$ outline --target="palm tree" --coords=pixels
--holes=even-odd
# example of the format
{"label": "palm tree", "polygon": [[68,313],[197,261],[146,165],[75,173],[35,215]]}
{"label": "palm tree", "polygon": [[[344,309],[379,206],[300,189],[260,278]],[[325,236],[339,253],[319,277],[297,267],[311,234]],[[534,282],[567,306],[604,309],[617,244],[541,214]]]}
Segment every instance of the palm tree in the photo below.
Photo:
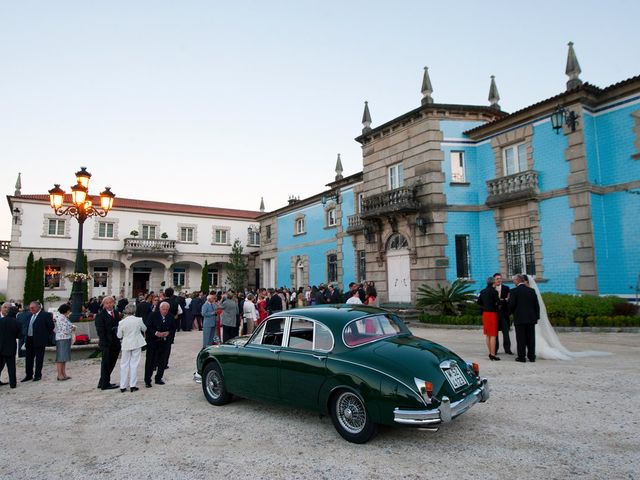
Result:
{"label": "palm tree", "polygon": [[418,296],[417,306],[423,308],[432,307],[440,311],[441,315],[458,315],[461,305],[469,301],[473,301],[475,297],[468,281],[457,279],[448,286],[443,286],[439,284],[436,288],[424,285],[418,288]]}

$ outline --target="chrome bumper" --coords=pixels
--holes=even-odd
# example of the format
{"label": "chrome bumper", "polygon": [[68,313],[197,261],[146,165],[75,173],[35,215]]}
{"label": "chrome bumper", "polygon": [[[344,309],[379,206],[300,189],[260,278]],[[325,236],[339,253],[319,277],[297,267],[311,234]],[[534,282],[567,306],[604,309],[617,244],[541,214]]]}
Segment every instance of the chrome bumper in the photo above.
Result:
{"label": "chrome bumper", "polygon": [[198,384],[200,384],[202,383],[202,379],[201,375],[196,372],[194,372],[193,377],[193,381]]}
{"label": "chrome bumper", "polygon": [[482,377],[480,386],[466,397],[456,402],[451,403],[448,397],[443,397],[439,408],[428,410],[409,410],[396,408],[394,411],[394,421],[399,424],[430,427],[449,422],[456,417],[462,414],[477,403],[487,401],[490,396],[490,391],[488,379]]}

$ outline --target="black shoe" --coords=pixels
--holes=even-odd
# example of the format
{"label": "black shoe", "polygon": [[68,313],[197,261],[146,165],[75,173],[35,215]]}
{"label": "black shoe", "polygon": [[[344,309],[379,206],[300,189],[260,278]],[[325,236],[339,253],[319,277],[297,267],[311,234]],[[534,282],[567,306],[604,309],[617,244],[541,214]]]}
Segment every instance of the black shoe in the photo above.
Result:
{"label": "black shoe", "polygon": [[514,355],[512,351],[509,350],[505,350],[505,354],[512,355]]}
{"label": "black shoe", "polygon": [[153,385],[149,382],[145,382],[145,387],[147,388],[151,388],[152,386]]}
{"label": "black shoe", "polygon": [[33,377],[31,376],[25,376],[21,381],[21,382],[25,382],[33,380]]}
{"label": "black shoe", "polygon": [[165,367],[165,371],[167,369],[169,369],[169,367],[167,364]]}
{"label": "black shoe", "polygon": [[155,384],[162,385],[166,384],[165,383],[162,379],[156,379],[155,382]]}
{"label": "black shoe", "polygon": [[16,387],[16,385],[14,384],[12,385],[10,385],[11,390],[12,389],[15,389]]}
{"label": "black shoe", "polygon": [[109,390],[118,388],[118,385],[114,384],[109,384],[108,386],[104,387],[102,387],[102,390]]}
{"label": "black shoe", "polygon": [[35,376],[32,381],[34,382],[39,381],[40,381],[42,377],[40,376]]}
{"label": "black shoe", "polygon": [[489,355],[490,360],[495,361],[499,361],[502,360],[498,357],[494,355]]}
{"label": "black shoe", "polygon": [[138,391],[140,389],[137,387],[131,387],[130,390],[132,392]]}
{"label": "black shoe", "polygon": [[128,389],[124,388],[120,388],[121,393],[127,392],[125,391]]}
{"label": "black shoe", "polygon": [[525,358],[517,357],[516,356],[515,361],[518,362],[525,363],[526,361],[526,359]]}
{"label": "black shoe", "polygon": [[534,363],[536,360],[535,358],[530,358],[529,361],[530,362]]}

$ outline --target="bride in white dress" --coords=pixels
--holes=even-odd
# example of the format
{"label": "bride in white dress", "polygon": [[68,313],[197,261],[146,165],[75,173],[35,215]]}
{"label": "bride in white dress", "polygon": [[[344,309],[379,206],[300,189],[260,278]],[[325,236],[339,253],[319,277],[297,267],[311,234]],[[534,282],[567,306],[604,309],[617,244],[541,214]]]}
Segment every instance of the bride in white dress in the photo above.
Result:
{"label": "bride in white dress", "polygon": [[535,329],[536,354],[538,358],[554,360],[571,360],[578,357],[597,356],[601,356],[612,355],[608,352],[590,351],[576,352],[572,352],[566,349],[561,343],[558,336],[550,323],[544,302],[541,296],[540,291],[535,280],[532,276],[528,276],[529,286],[535,290],[538,300],[540,308],[540,318]]}

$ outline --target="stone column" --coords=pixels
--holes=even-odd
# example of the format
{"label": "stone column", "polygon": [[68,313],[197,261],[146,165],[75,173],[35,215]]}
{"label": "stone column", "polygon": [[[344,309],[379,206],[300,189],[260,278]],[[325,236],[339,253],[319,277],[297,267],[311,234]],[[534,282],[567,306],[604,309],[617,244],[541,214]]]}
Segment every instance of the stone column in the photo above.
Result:
{"label": "stone column", "polygon": [[[579,122],[574,133],[568,127],[564,126],[564,132],[567,136],[568,142],[564,155],[570,167],[570,173],[568,178],[569,206],[573,209],[574,219],[571,225],[571,232],[576,240],[576,247],[573,252],[573,259],[579,268],[579,275],[576,281],[576,289],[584,294],[597,295],[599,291],[596,272],[595,255],[590,186],[588,176],[585,141],[584,137],[583,122]],[[570,110],[574,110],[582,120],[584,113],[581,105],[573,105],[566,108]]]}
{"label": "stone column", "polygon": [[132,291],[132,289],[130,285],[130,268],[129,266],[125,266],[124,284],[123,288],[124,294],[126,298],[130,298]]}

